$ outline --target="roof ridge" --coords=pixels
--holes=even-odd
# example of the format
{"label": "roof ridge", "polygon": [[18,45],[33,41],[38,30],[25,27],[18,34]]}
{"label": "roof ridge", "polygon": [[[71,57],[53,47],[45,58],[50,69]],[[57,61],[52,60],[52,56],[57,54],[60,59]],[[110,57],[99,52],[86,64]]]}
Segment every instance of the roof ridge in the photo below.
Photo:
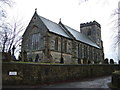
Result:
{"label": "roof ridge", "polygon": [[38,16],[43,18],[53,23],[57,24],[57,23],[49,19],[39,15]]}
{"label": "roof ridge", "polygon": [[64,26],[66,26],[77,32],[82,33],[78,31],[71,27],[67,25]]}
{"label": "roof ridge", "polygon": [[64,23],[63,25],[61,22],[57,24],[60,25],[61,29],[62,27],[64,31],[67,35],[68,33],[68,37],[69,35],[72,39],[76,39],[75,38],[72,34],[70,31],[69,33],[69,31],[64,25]]}

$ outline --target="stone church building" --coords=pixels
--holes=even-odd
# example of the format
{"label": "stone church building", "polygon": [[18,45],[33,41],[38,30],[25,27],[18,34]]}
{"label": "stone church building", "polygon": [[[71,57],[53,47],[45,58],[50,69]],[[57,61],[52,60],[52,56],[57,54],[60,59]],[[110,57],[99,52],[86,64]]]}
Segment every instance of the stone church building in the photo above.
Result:
{"label": "stone church building", "polygon": [[32,18],[23,35],[22,43],[21,47],[22,59],[24,61],[30,61],[35,62],[35,61],[43,63],[55,63],[74,64],[88,64],[92,63],[92,64],[96,63],[100,63],[103,62],[104,56],[103,47],[103,43],[101,39],[101,28],[100,24],[95,21],[87,23],[84,23],[80,24],[80,32],[75,30],[72,28],[66,25],[64,25],[60,20],[58,24],[41,16],[38,15],[36,9],[35,12]]}

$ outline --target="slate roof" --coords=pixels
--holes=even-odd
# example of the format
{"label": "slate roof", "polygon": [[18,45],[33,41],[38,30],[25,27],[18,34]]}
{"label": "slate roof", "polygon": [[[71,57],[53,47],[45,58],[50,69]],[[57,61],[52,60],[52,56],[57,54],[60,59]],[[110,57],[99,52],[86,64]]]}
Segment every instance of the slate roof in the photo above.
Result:
{"label": "slate roof", "polygon": [[49,30],[51,32],[61,35],[65,37],[70,38],[63,30],[60,26],[59,24],[58,26],[58,24],[47,19],[43,17],[39,16],[43,22]]}
{"label": "slate roof", "polygon": [[67,26],[65,26],[70,33],[71,31],[71,33],[76,39],[77,40],[85,43],[98,48],[100,47],[95,44],[97,43],[95,43],[89,39],[90,38],[80,32],[77,31]]}
{"label": "slate roof", "polygon": [[[68,30],[72,34],[72,36],[74,36],[75,39],[77,40],[85,43],[90,45],[96,47],[96,48],[101,48],[97,44],[90,40],[89,37],[85,36],[84,34],[81,33],[81,32],[79,32],[74,29],[71,28],[63,24],[61,24],[64,25],[64,27],[61,27],[60,24],[57,24],[58,23],[53,22],[43,17],[39,16],[41,20],[43,21],[44,24],[45,24],[49,31],[52,32],[68,38],[71,38],[70,35],[68,35],[68,33],[65,32],[65,30]],[[64,30],[64,29],[66,29]],[[64,27],[65,27],[65,28]],[[63,29],[64,28],[64,29]]]}

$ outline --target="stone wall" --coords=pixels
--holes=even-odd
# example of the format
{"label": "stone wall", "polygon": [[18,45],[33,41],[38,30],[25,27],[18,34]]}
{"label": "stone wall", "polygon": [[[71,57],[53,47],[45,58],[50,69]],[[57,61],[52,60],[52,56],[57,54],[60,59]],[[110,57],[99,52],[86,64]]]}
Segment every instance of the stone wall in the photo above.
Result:
{"label": "stone wall", "polygon": [[[104,54],[102,49],[99,49],[86,44],[75,40],[71,40],[60,36],[52,33],[47,33],[49,34],[48,45],[47,43],[49,50],[49,55],[51,56],[51,60],[54,60],[51,62],[60,62],[62,56],[64,62],[66,62],[63,64],[77,64],[79,63],[84,64],[89,63],[87,62],[94,63],[102,63],[103,61],[104,56],[103,56]],[[82,61],[84,58],[84,62],[82,63]],[[66,46],[65,43],[64,42],[66,41]],[[56,42],[57,40],[57,44]],[[66,50],[65,48],[66,47]]]}
{"label": "stone wall", "polygon": [[120,71],[116,72],[113,72],[112,75],[112,85],[117,88],[120,88]]}
{"label": "stone wall", "polygon": [[[72,40],[68,39],[65,38],[58,35],[57,35],[50,33],[49,34],[49,47],[48,45],[50,52],[49,53],[53,61],[53,63],[60,63],[61,59],[62,58],[63,58],[64,64],[72,64]],[[66,44],[65,46],[65,42],[66,40]]]}
{"label": "stone wall", "polygon": [[[99,76],[111,75],[114,70],[120,70],[120,66],[118,65],[77,65],[65,65],[61,64],[57,65],[57,64],[52,65],[44,64],[22,63],[3,63],[2,68],[2,74],[3,86],[6,85],[31,85],[36,84],[34,85],[39,85],[47,83],[52,83],[65,81],[74,80],[80,80],[84,78],[98,77]],[[14,75],[9,75],[12,73]]]}

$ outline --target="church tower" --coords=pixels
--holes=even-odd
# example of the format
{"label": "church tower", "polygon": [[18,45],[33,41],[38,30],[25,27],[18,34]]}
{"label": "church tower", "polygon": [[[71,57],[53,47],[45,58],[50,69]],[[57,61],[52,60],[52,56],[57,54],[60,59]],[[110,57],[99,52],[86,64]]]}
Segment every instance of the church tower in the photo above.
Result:
{"label": "church tower", "polygon": [[98,22],[94,21],[92,22],[91,22],[87,23],[89,22],[80,24],[80,32],[86,35],[87,36],[100,47],[102,48],[102,44],[101,35],[101,26]]}

